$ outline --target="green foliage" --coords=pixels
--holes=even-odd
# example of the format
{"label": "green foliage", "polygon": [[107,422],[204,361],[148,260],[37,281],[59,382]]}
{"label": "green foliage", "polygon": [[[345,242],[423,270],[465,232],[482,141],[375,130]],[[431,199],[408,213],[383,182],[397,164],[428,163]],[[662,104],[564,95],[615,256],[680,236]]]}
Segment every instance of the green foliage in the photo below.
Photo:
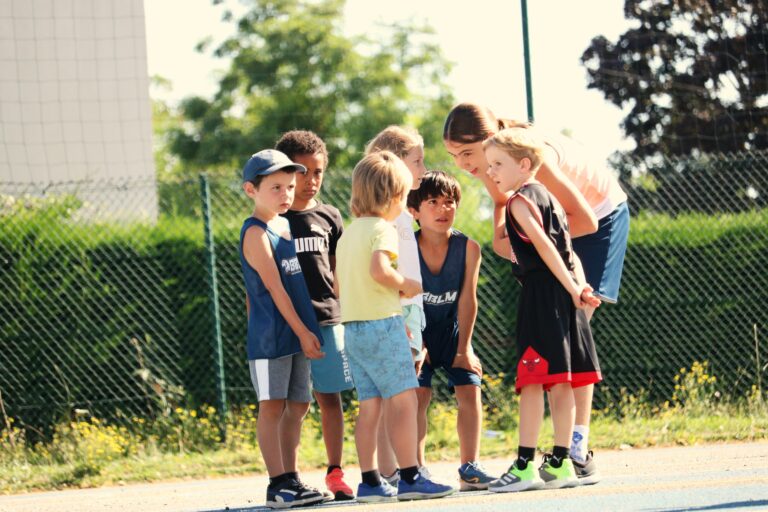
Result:
{"label": "green foliage", "polygon": [[219,81],[219,90],[212,99],[193,97],[185,99],[179,108],[183,121],[168,131],[170,151],[192,168],[237,170],[249,155],[264,147],[272,147],[282,132],[297,128],[315,131],[328,143],[332,167],[352,167],[359,157],[367,141],[388,124],[411,124],[423,132],[428,145],[440,145],[440,121],[454,101],[443,81],[450,68],[430,36],[431,29],[410,24],[391,26],[383,38],[350,38],[343,35],[341,29],[344,2],[340,0],[254,0],[246,13],[239,20],[232,20],[237,32],[212,51],[214,56],[231,59],[231,65]]}
{"label": "green foliage", "polygon": [[648,2],[644,0],[624,0],[624,16],[633,22],[631,27],[614,42],[602,36],[596,36],[581,57],[589,75],[589,87],[602,91],[606,99],[628,112],[622,124],[625,133],[637,143],[635,155],[689,155],[698,150],[704,153],[727,152],[768,148],[768,108],[762,99],[768,91],[768,70],[765,59],[768,30],[768,9],[765,3],[746,0]]}
{"label": "green foliage", "polygon": [[[218,425],[220,420],[213,407],[187,408],[177,407],[151,419],[133,417],[118,425],[92,417],[82,417],[55,425],[50,442],[33,442],[26,437],[25,430],[15,427],[12,418],[6,418],[12,427],[0,431],[0,487],[10,492],[81,487],[188,476],[204,477],[216,474],[240,474],[265,471],[258,447],[256,424],[258,405],[248,404],[233,409],[226,419],[227,440],[222,440]],[[708,364],[695,362],[690,369],[681,368],[674,381],[684,395],[662,405],[654,405],[643,390],[634,395],[623,390],[620,401],[594,413],[591,429],[591,445],[600,448],[636,447],[736,440],[760,440],[768,438],[768,406],[755,391],[745,398],[715,397],[712,376],[707,373]],[[486,377],[484,393],[492,396],[495,404],[485,406],[481,457],[507,456],[517,436],[518,411],[516,398],[503,383],[502,377]],[[453,403],[433,402],[428,412],[427,452],[429,461],[456,460],[458,455],[457,410]],[[299,459],[304,467],[322,467],[327,463],[319,410],[314,404],[303,424]],[[345,429],[344,460],[348,465],[355,462],[354,426],[359,404],[353,398],[344,410]],[[540,446],[549,445],[552,434],[551,422],[547,420],[542,426]]]}

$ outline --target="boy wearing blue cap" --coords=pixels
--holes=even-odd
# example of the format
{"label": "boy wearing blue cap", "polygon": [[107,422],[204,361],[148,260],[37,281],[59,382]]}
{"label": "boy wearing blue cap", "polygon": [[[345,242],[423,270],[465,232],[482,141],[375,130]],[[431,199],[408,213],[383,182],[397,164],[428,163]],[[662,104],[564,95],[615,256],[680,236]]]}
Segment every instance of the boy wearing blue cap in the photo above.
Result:
{"label": "boy wearing blue cap", "polygon": [[240,257],[245,287],[248,318],[247,353],[251,378],[259,403],[257,429],[259,446],[270,478],[265,505],[270,508],[288,508],[322,502],[325,498],[318,490],[304,485],[296,473],[301,426],[311,401],[309,359],[322,358],[320,330],[296,253],[287,220],[279,215],[289,210],[294,198],[296,172],[307,172],[305,167],[292,161],[284,154],[275,150],[263,150],[253,155],[243,168],[243,190],[254,203],[253,214],[244,221],[240,237]]}

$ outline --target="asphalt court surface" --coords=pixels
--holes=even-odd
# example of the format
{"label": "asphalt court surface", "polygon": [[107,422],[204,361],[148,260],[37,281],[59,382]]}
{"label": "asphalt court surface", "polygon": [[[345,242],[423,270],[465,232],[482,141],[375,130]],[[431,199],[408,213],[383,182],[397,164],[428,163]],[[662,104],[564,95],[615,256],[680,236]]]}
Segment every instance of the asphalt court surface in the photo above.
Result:
{"label": "asphalt court surface", "polygon": [[[445,499],[379,504],[335,503],[299,509],[344,512],[402,510],[449,511],[453,512],[542,510],[567,511],[635,510],[653,512],[692,511],[768,511],[768,442],[735,444],[720,444],[685,447],[599,451],[595,456],[603,478],[599,484],[570,489],[532,491],[521,493],[496,494],[485,492],[460,493]],[[122,511],[201,512],[254,512],[268,510],[264,505],[267,477],[255,476],[182,481],[0,496],[0,512]],[[457,462],[428,464],[437,481],[456,483]],[[507,467],[509,460],[495,459],[482,462],[488,470],[499,474]],[[322,488],[324,472],[304,472],[301,478],[310,484]],[[356,488],[360,473],[352,466],[345,468],[350,485]]]}

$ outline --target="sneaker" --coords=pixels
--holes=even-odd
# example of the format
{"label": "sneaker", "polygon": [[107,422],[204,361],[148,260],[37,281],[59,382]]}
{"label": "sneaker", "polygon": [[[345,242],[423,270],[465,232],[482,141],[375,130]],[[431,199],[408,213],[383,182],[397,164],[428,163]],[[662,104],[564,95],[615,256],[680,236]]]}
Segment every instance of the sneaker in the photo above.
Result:
{"label": "sneaker", "polygon": [[295,479],[289,479],[276,486],[267,488],[267,492],[266,507],[272,509],[279,509],[296,507],[320,503],[324,500],[324,496],[316,489],[307,486]]}
{"label": "sneaker", "polygon": [[488,474],[484,468],[477,462],[473,461],[464,464],[458,469],[461,491],[482,490],[488,489],[489,483],[496,479]]}
{"label": "sneaker", "polygon": [[432,480],[432,476],[430,471],[429,470],[426,466],[420,466],[418,469],[419,474],[421,474],[424,478],[428,480]]}
{"label": "sneaker", "polygon": [[396,469],[391,475],[387,476],[383,475],[382,473],[381,478],[385,480],[386,480],[388,484],[395,488],[397,488],[398,484],[400,480],[400,474],[399,469]]}
{"label": "sneaker", "polygon": [[438,483],[426,478],[420,472],[415,481],[411,484],[402,479],[399,482],[398,486],[397,499],[401,501],[439,498],[447,496],[454,493],[456,489],[451,486]]}
{"label": "sneaker", "polygon": [[574,459],[572,462],[577,476],[581,485],[590,485],[598,483],[601,478],[593,458],[593,451],[588,451],[585,462],[581,463]]}
{"label": "sneaker", "polygon": [[579,485],[579,480],[577,476],[571,458],[564,459],[560,467],[555,467],[551,465],[552,454],[545,454],[543,462],[539,469],[539,474],[541,478],[545,483],[545,488],[552,489],[574,487]]}
{"label": "sneaker", "polygon": [[534,468],[533,461],[528,462],[525,469],[518,469],[516,460],[500,478],[489,483],[488,488],[490,492],[504,493],[505,492],[517,492],[540,489],[544,488],[544,482],[539,475],[538,471]]}
{"label": "sneaker", "polygon": [[358,485],[357,496],[357,501],[365,503],[392,502],[397,500],[397,490],[386,482],[383,478],[378,486],[371,486],[362,482]]}
{"label": "sneaker", "polygon": [[325,476],[325,482],[328,489],[336,501],[345,501],[354,499],[354,493],[347,483],[343,480],[344,474],[340,468],[335,468]]}

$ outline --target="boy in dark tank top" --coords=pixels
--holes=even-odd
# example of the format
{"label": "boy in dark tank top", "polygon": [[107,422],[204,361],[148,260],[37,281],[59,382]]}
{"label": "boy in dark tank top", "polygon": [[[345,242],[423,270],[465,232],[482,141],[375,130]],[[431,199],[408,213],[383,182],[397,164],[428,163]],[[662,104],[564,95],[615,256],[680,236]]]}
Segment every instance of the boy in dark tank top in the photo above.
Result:
{"label": "boy in dark tank top", "polygon": [[479,244],[452,228],[461,195],[459,183],[451,176],[439,171],[424,174],[420,187],[409,194],[408,207],[421,228],[416,234],[419,251],[423,290],[423,298],[426,326],[422,333],[426,354],[419,376],[418,403],[419,464],[423,467],[427,425],[427,411],[432,397],[431,382],[436,369],[441,369],[447,376],[458,403],[458,425],[461,465],[458,471],[461,490],[487,489],[493,479],[478,462],[482,411],[480,392],[482,369],[480,362],[473,350],[471,340],[477,313],[476,290],[481,256]]}

